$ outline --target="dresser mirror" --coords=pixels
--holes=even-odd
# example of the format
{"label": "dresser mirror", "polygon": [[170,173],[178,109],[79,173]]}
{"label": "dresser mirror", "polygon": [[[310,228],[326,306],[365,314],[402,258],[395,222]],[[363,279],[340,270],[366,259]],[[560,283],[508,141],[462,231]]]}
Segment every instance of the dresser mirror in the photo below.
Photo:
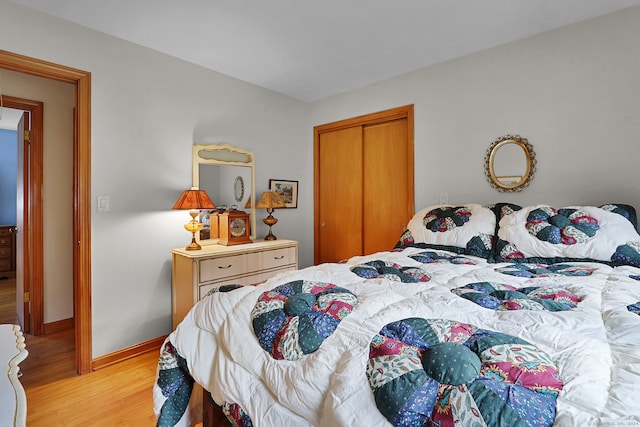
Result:
{"label": "dresser mirror", "polygon": [[516,135],[507,135],[498,138],[491,144],[485,156],[485,174],[490,184],[496,189],[501,192],[518,192],[523,190],[530,182],[533,177],[536,167],[536,160],[533,148],[526,138]]}
{"label": "dresser mirror", "polygon": [[[192,185],[206,191],[217,209],[213,211],[201,211],[200,219],[204,226],[200,233],[196,233],[196,240],[202,245],[209,245],[217,243],[217,233],[212,231],[218,228],[211,226],[210,214],[233,208],[250,212],[251,239],[255,239],[256,233],[255,194],[254,161],[253,153],[227,144],[199,144],[193,146],[192,156],[193,166]],[[250,200],[250,208],[244,208]]]}

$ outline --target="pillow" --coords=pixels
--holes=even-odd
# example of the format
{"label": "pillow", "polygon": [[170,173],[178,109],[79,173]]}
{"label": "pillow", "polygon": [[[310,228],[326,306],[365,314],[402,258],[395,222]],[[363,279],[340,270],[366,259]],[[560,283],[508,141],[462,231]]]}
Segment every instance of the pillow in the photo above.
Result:
{"label": "pillow", "polygon": [[489,259],[492,254],[492,243],[496,225],[495,214],[488,208],[475,203],[456,206],[446,205],[440,205],[428,207],[417,212],[409,222],[405,231],[396,247],[415,246],[423,248],[441,249],[453,252],[471,255]]}
{"label": "pillow", "polygon": [[626,204],[606,204],[599,207],[602,209],[619,214],[629,220],[633,225],[636,230],[638,229],[638,224],[636,211],[634,207]]}
{"label": "pillow", "polygon": [[510,261],[547,264],[570,261],[594,261],[620,265],[624,264],[640,265],[640,254],[637,249],[640,239],[631,220],[617,212],[593,206],[571,207],[558,209],[545,205],[524,207],[520,210],[504,216],[499,222],[496,240],[494,258],[497,262]]}

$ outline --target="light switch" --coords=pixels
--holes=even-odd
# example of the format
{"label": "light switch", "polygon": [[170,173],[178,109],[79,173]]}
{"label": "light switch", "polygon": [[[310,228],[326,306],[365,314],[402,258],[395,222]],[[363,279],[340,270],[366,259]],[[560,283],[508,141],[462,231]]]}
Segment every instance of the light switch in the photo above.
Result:
{"label": "light switch", "polygon": [[101,212],[105,212],[110,211],[110,200],[109,196],[98,196],[98,211]]}
{"label": "light switch", "polygon": [[440,204],[448,204],[448,194],[446,193],[440,193]]}

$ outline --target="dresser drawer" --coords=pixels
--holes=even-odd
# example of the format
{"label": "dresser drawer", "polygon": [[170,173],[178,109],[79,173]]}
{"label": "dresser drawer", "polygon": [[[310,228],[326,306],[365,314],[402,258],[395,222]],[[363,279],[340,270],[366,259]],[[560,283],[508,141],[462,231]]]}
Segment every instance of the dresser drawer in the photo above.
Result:
{"label": "dresser drawer", "polygon": [[1,236],[0,239],[0,246],[9,246],[11,245],[11,241],[10,237],[6,236]]}
{"label": "dresser drawer", "polygon": [[1,247],[0,245],[0,258],[10,258],[12,252],[10,247]]}
{"label": "dresser drawer", "polygon": [[255,285],[263,282],[280,272],[297,268],[297,242],[288,240],[262,241],[226,247],[221,245],[210,245],[196,251],[188,251],[182,248],[172,249],[172,321],[175,329],[194,304],[202,298],[213,289],[221,286],[235,284],[243,286]]}
{"label": "dresser drawer", "polygon": [[241,286],[253,285],[262,282],[262,274],[256,274],[243,277],[231,279],[211,284],[203,285],[199,286],[199,291],[198,300],[202,299],[210,290],[226,285],[243,285]]}
{"label": "dresser drawer", "polygon": [[295,263],[295,248],[283,248],[261,252],[262,260],[262,269],[269,269],[281,267],[286,265]]}
{"label": "dresser drawer", "polygon": [[200,261],[199,283],[202,283],[242,274],[247,272],[248,267],[249,257],[245,254],[228,257],[223,257]]}
{"label": "dresser drawer", "polygon": [[0,242],[2,239],[2,237],[10,236],[10,231],[8,227],[4,227],[0,228]]}
{"label": "dresser drawer", "polygon": [[11,271],[11,261],[8,259],[0,259],[0,271]]}

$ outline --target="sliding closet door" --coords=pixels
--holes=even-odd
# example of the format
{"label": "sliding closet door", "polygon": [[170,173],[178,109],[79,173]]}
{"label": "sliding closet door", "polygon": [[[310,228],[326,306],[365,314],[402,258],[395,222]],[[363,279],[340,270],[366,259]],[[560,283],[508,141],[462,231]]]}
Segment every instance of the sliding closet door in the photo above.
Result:
{"label": "sliding closet door", "polygon": [[340,261],[356,255],[363,255],[385,250],[391,250],[398,241],[405,226],[414,213],[413,105],[392,109],[314,127],[314,202],[315,206],[314,229],[315,248],[314,259],[315,264]]}
{"label": "sliding closet door", "polygon": [[320,191],[316,193],[316,220],[321,232],[316,234],[316,257],[323,262],[336,262],[362,252],[363,181],[362,160],[362,126],[321,133],[316,155],[316,186]]}
{"label": "sliding closet door", "polygon": [[413,165],[408,166],[409,152],[407,118],[366,126],[364,126],[364,146],[363,155],[364,161],[363,204],[364,208],[363,227],[363,244],[364,254],[390,250],[398,241],[408,221],[413,213]]}

